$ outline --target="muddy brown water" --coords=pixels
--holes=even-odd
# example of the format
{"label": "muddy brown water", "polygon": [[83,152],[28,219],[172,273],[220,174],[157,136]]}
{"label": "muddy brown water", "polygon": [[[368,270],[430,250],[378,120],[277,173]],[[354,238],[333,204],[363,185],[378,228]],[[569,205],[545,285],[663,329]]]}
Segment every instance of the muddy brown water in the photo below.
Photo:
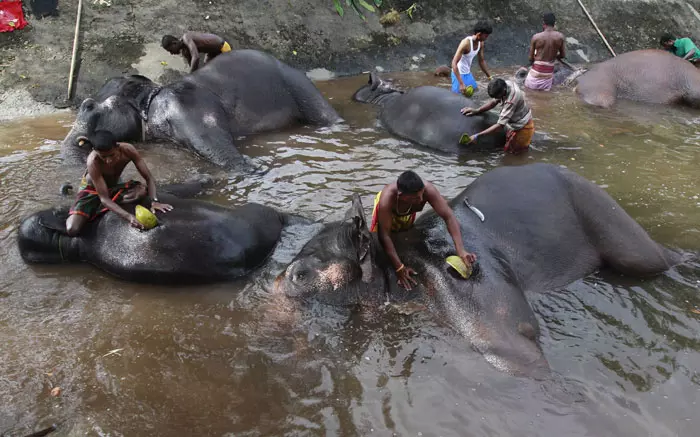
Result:
{"label": "muddy brown water", "polygon": [[[545,381],[511,377],[491,368],[466,340],[429,314],[420,312],[407,316],[386,309],[369,316],[350,315],[323,307],[292,315],[276,307],[269,284],[319,225],[291,227],[270,260],[247,280],[204,287],[172,288],[138,285],[117,280],[88,265],[28,266],[19,257],[15,238],[21,216],[66,201],[57,192],[62,181],[78,182],[80,172],[60,166],[59,144],[74,119],[70,113],[0,124],[0,369],[0,435],[21,436],[56,423],[62,436],[266,436],[270,435],[531,436],[561,435],[696,436],[700,407],[700,266],[695,255],[700,247],[700,112],[623,104],[609,112],[582,106],[569,91],[529,95],[539,132],[546,132],[526,157],[505,157],[502,153],[441,156],[394,139],[376,125],[374,108],[349,101],[364,76],[317,83],[349,124],[323,129],[306,128],[243,139],[241,149],[267,172],[249,177],[221,172],[186,151],[164,145],[140,146],[158,181],[178,181],[199,173],[210,173],[222,180],[204,198],[227,205],[256,201],[318,220],[341,219],[353,192],[361,193],[367,211],[374,193],[405,169],[415,169],[450,198],[479,175],[497,166],[542,162],[564,165],[603,186],[658,241],[688,253],[690,261],[653,280],[637,280],[606,273],[595,274],[556,292],[528,296],[542,327],[541,345],[554,373]],[[414,73],[396,75],[404,85],[436,82],[430,75]],[[60,397],[49,395],[53,387],[61,387]]]}

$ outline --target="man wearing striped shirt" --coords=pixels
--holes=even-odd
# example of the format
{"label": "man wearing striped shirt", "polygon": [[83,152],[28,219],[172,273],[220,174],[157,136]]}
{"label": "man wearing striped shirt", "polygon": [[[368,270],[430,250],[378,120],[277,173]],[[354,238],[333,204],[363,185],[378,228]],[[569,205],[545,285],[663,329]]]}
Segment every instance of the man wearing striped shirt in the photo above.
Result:
{"label": "man wearing striped shirt", "polygon": [[477,109],[466,107],[461,110],[462,114],[471,116],[486,112],[501,103],[502,107],[497,123],[478,133],[470,136],[463,142],[468,144],[474,142],[481,136],[493,133],[505,128],[507,131],[504,151],[515,154],[519,154],[528,151],[535,129],[532,116],[532,112],[524,98],[524,94],[514,82],[498,78],[490,82],[488,86],[488,94],[493,99]]}

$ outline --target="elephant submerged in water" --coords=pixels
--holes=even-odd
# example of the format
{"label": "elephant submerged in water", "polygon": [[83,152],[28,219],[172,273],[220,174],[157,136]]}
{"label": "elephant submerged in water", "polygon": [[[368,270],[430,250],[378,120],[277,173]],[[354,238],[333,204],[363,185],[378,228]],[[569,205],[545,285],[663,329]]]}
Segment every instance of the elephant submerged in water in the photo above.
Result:
{"label": "elephant submerged in water", "polygon": [[110,79],[95,96],[82,102],[73,127],[62,143],[61,151],[65,160],[74,163],[84,163],[90,150],[80,144],[80,137],[89,135],[97,130],[110,130],[118,141],[167,140],[184,146],[220,166],[231,167],[241,163],[242,159],[235,146],[235,139],[239,136],[280,129],[296,124],[329,125],[342,120],[304,73],[289,66],[269,55],[255,50],[239,50],[221,54],[198,71],[170,84],[161,87],[142,75],[132,75]]}
{"label": "elephant submerged in water", "polygon": [[[553,80],[552,85],[555,86],[567,86],[572,83],[577,78],[587,70],[582,69],[574,70],[562,64],[557,62],[554,68]],[[516,82],[521,88],[525,89],[524,84],[528,74],[529,69],[525,67],[520,67],[515,73],[514,78]]]}
{"label": "elephant submerged in water", "polygon": [[629,52],[595,65],[580,77],[574,92],[585,102],[592,105],[608,108],[614,105],[619,98],[654,104],[677,104],[700,109],[700,71],[691,63],[663,50],[650,49]]}
{"label": "elephant submerged in water", "polygon": [[[251,203],[232,209],[199,200],[180,198],[167,194],[168,188],[163,186],[162,200],[174,206],[173,210],[158,217],[159,225],[147,231],[139,231],[114,213],[108,212],[100,218],[87,224],[78,237],[67,237],[65,226],[68,210],[62,208],[39,211],[24,219],[19,226],[18,243],[21,256],[27,263],[48,263],[87,262],[117,277],[133,281],[162,284],[207,283],[238,278],[249,274],[266,260],[276,246],[289,217],[267,206]],[[121,205],[130,213],[134,213],[134,205]]]}
{"label": "elephant submerged in water", "polygon": [[[680,261],[680,256],[658,244],[601,188],[571,171],[550,164],[533,164],[517,167],[501,167],[482,175],[450,202],[461,228],[465,249],[478,255],[478,270],[467,280],[453,274],[444,259],[455,251],[443,220],[432,213],[422,215],[411,230],[392,235],[400,259],[416,271],[419,286],[408,292],[399,288],[395,272],[384,254],[376,235],[369,232],[360,200],[356,195],[344,221],[327,225],[305,245],[275,282],[275,291],[291,300],[341,306],[378,306],[387,301],[423,300],[442,320],[446,320],[497,368],[515,375],[541,376],[549,372],[548,364],[537,341],[539,329],[537,320],[526,299],[525,292],[542,292],[562,287],[605,266],[629,276],[653,276],[663,272]],[[483,222],[465,204],[466,198],[486,216]]]}
{"label": "elephant submerged in water", "polygon": [[457,153],[473,150],[491,150],[504,147],[506,140],[504,131],[480,137],[474,144],[460,146],[460,140],[463,134],[473,135],[484,130],[497,122],[498,116],[491,112],[469,117],[462,115],[460,111],[464,106],[475,107],[481,106],[469,99],[444,88],[429,86],[422,86],[403,92],[394,87],[390,82],[382,80],[375,73],[370,73],[368,83],[356,91],[352,98],[356,101],[380,106],[379,118],[383,126],[392,134],[429,148],[448,153]]}

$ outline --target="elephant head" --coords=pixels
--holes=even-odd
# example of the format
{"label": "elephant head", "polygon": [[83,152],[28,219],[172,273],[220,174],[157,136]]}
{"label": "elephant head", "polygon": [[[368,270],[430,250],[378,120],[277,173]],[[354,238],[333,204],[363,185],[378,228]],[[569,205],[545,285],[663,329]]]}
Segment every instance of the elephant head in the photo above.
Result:
{"label": "elephant head", "polygon": [[110,79],[100,90],[94,98],[87,98],[82,102],[72,128],[63,141],[61,149],[62,156],[66,162],[76,164],[84,164],[90,151],[89,145],[81,141],[82,137],[88,137],[96,130],[109,130],[118,141],[137,141],[145,139],[145,123],[147,119],[150,102],[160,88],[148,78],[138,75],[131,75]]}
{"label": "elephant head", "polygon": [[363,103],[380,104],[389,96],[402,94],[403,92],[396,88],[391,81],[386,81],[381,79],[373,72],[369,74],[368,83],[356,91],[353,96],[353,100]]}
{"label": "elephant head", "polygon": [[18,245],[21,256],[27,263],[42,263],[53,264],[71,261],[79,261],[79,239],[67,237],[65,223],[68,216],[68,211],[64,209],[49,209],[37,212],[23,219],[18,230]]}
{"label": "elephant head", "polygon": [[312,301],[335,306],[368,306],[380,303],[384,295],[387,284],[382,270],[383,258],[378,256],[381,252],[377,241],[368,230],[359,196],[355,195],[352,206],[343,221],[326,225],[323,229],[306,244],[275,282],[276,292],[284,293],[287,297],[308,302]]}

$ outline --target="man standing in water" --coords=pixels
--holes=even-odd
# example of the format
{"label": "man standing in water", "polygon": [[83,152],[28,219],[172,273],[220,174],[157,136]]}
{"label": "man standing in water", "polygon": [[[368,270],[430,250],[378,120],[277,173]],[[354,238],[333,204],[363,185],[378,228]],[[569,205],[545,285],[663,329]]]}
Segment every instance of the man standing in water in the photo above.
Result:
{"label": "man standing in water", "polygon": [[459,223],[450,207],[434,185],[430,182],[424,183],[420,177],[414,172],[409,170],[402,173],[395,182],[385,186],[375,197],[372,221],[370,228],[371,232],[379,232],[379,239],[390,261],[394,266],[398,279],[399,285],[410,290],[417,282],[411,277],[417,273],[410,267],[402,263],[397,253],[391,237],[391,233],[409,229],[413,226],[417,212],[422,211],[425,204],[429,203],[435,212],[445,221],[448,230],[453,240],[457,254],[467,266],[476,261],[476,256],[464,249]]}
{"label": "man standing in water", "polygon": [[452,91],[470,97],[477,89],[477,83],[471,73],[471,67],[473,59],[478,56],[478,61],[481,69],[490,81],[491,75],[488,70],[484,56],[484,44],[486,40],[492,32],[492,26],[485,22],[478,22],[474,28],[474,34],[463,39],[460,43],[452,61]]}
{"label": "man standing in water", "polygon": [[543,14],[543,31],[534,35],[532,38],[529,51],[529,61],[532,66],[529,71],[524,84],[528,89],[550,91],[552,86],[554,73],[555,61],[559,60],[562,63],[573,70],[575,69],[562,59],[566,57],[565,39],[563,34],[555,30],[555,15],[550,12]]}
{"label": "man standing in water", "polygon": [[518,154],[528,151],[535,129],[531,110],[525,100],[523,91],[513,82],[497,78],[490,82],[488,86],[488,94],[493,99],[477,109],[466,107],[460,111],[466,116],[473,116],[488,111],[501,103],[502,107],[497,123],[482,131],[469,137],[464,143],[468,144],[476,141],[478,137],[496,132],[507,127],[505,151],[514,154]]}
{"label": "man standing in water", "polygon": [[180,40],[171,35],[165,35],[162,39],[162,47],[173,55],[181,54],[190,67],[190,74],[199,69],[200,52],[206,54],[204,62],[205,64],[220,54],[231,51],[231,47],[224,39],[217,35],[208,33],[203,33],[187,31]]}
{"label": "man standing in water", "polygon": [[[119,204],[139,202],[147,193],[152,201],[151,210],[165,213],[173,209],[172,205],[159,203],[156,194],[155,182],[146,164],[134,147],[127,143],[117,143],[113,135],[109,131],[97,130],[91,138],[82,140],[92,146],[92,150],[87,159],[87,167],[75,202],[66,223],[67,232],[69,236],[73,237],[78,235],[87,222],[94,220],[102,214],[110,210],[128,222],[137,229],[143,229],[143,225],[134,216],[123,209]],[[125,167],[132,161],[146,182],[148,190],[138,181],[121,182],[120,178]]]}

